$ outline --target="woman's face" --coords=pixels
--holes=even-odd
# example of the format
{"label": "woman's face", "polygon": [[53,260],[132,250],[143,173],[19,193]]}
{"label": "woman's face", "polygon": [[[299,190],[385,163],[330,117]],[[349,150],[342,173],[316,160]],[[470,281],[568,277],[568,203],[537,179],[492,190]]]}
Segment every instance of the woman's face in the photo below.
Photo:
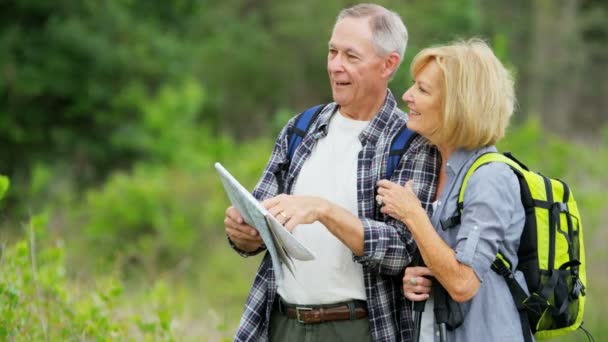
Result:
{"label": "woman's face", "polygon": [[407,124],[408,128],[420,134],[426,138],[432,141],[431,137],[440,126],[443,118],[442,93],[443,72],[435,61],[431,59],[415,76],[414,84],[404,93],[402,98],[407,104],[409,108],[408,120]]}

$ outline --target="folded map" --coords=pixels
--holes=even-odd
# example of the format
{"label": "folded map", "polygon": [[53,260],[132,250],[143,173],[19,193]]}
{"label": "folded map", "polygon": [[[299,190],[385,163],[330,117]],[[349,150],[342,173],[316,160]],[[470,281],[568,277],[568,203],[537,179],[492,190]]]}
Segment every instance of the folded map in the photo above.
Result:
{"label": "folded map", "polygon": [[291,234],[267,209],[263,207],[259,201],[255,199],[251,193],[245,188],[219,163],[215,163],[215,167],[218,172],[227,195],[231,203],[240,213],[246,223],[257,229],[267,249],[271,256],[273,267],[278,280],[282,280],[283,278],[281,263],[285,265],[290,272],[294,275],[292,258],[305,261],[314,259],[314,255]]}

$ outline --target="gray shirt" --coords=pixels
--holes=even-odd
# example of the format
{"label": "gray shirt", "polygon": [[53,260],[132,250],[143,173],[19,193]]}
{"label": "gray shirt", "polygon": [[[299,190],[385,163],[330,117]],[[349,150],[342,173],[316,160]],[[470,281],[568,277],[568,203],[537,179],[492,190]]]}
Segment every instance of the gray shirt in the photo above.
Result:
{"label": "gray shirt", "polygon": [[[458,261],[471,267],[481,282],[478,292],[472,299],[461,305],[466,314],[464,324],[454,331],[448,332],[448,341],[523,341],[522,330],[517,309],[504,279],[490,268],[499,250],[516,267],[518,262],[517,251],[525,219],[525,213],[521,202],[518,180],[513,171],[506,164],[493,162],[480,167],[469,179],[464,197],[464,206],[461,218],[461,224],[447,230],[442,230],[440,222],[454,215],[457,211],[458,196],[463,179],[471,164],[482,154],[497,151],[493,146],[474,150],[457,150],[449,157],[446,168],[446,181],[437,203],[437,207],[432,216],[432,222],[438,233],[447,244],[455,250]],[[527,290],[522,272],[518,271],[514,275],[523,288]],[[437,331],[435,331],[435,341],[439,340]]]}

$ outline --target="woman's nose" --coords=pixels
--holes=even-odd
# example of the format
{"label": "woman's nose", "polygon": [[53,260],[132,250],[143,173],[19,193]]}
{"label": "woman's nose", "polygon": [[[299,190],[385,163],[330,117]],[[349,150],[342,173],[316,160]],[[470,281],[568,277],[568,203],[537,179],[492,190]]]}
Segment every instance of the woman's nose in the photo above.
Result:
{"label": "woman's nose", "polygon": [[413,97],[411,93],[411,88],[412,90],[411,86],[403,95],[402,98],[404,102],[409,103],[413,102]]}

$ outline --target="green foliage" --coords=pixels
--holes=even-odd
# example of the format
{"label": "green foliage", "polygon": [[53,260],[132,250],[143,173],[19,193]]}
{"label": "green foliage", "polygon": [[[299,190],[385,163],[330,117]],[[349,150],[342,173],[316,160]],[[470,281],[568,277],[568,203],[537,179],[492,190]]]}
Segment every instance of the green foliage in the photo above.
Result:
{"label": "green foliage", "polygon": [[[3,68],[0,90],[3,99],[0,118],[0,131],[5,138],[5,147],[0,154],[0,163],[12,173],[26,169],[35,161],[52,161],[57,154],[70,161],[78,161],[77,166],[86,170],[94,177],[100,177],[113,166],[133,156],[133,152],[111,144],[111,138],[122,125],[137,122],[140,113],[117,106],[114,99],[134,84],[153,91],[161,82],[173,80],[189,72],[189,41],[178,39],[188,21],[176,21],[163,6],[155,7],[145,6],[148,12],[156,21],[140,16],[144,2],[136,1],[92,2],[68,1],[58,5],[41,5],[34,2],[17,1],[0,4],[1,21],[0,28],[0,64]],[[177,5],[172,10],[178,13],[188,14]]]}
{"label": "green foliage", "polygon": [[100,191],[89,191],[82,209],[85,220],[83,231],[93,245],[100,244],[107,247],[102,252],[112,254],[119,251],[128,260],[141,258],[152,263],[150,267],[160,264],[170,265],[191,253],[196,245],[200,243],[200,235],[199,231],[209,216],[204,206],[199,206],[210,191],[206,185],[197,180],[198,176],[177,170],[145,167],[137,167],[132,174],[117,173],[112,176]]}
{"label": "green foliage", "polygon": [[139,164],[130,172],[115,172],[101,188],[89,190],[84,199],[72,207],[78,213],[77,226],[67,228],[85,237],[88,245],[94,246],[101,245],[105,246],[99,252],[125,266],[134,262],[151,275],[160,270],[169,267],[192,255],[196,255],[203,243],[216,241],[223,238],[222,220],[228,201],[213,165],[217,161],[223,162],[228,168],[234,168],[234,174],[247,186],[251,188],[259,176],[266,160],[262,158],[272,146],[268,140],[261,140],[238,146],[229,138],[207,134],[194,134],[193,129],[185,125],[179,129],[184,134],[178,138],[194,137],[185,143],[174,145],[173,154],[157,154],[164,159],[171,157],[173,166],[155,166],[151,164]]}
{"label": "green foliage", "polygon": [[0,175],[0,199],[2,199],[5,195],[8,190],[10,183],[10,182],[7,176]]}
{"label": "green foliage", "polygon": [[[119,340],[134,333],[133,329],[138,327],[139,319],[126,315],[121,305],[125,301],[123,285],[111,276],[99,276],[93,289],[76,286],[66,277],[65,254],[65,246],[61,240],[49,241],[46,234],[47,217],[43,216],[34,216],[28,227],[28,239],[19,241],[9,247],[2,245],[0,263],[0,340],[23,341],[43,340],[60,341],[92,340],[103,341]],[[147,329],[140,328],[137,334],[147,340],[173,340],[170,323],[172,319],[169,310],[156,308],[149,311],[157,314],[159,318],[148,323]]]}
{"label": "green foliage", "polygon": [[235,330],[235,326],[241,316],[246,297],[262,256],[243,259],[227,246],[226,241],[209,247],[207,255],[198,273],[196,293],[205,293],[200,299],[203,306],[209,308],[203,320],[203,324],[206,328],[202,336],[204,340],[213,341],[222,340],[231,341]]}
{"label": "green foliage", "polygon": [[199,128],[198,116],[207,98],[205,90],[199,83],[191,79],[185,79],[174,84],[165,84],[153,95],[149,95],[141,85],[133,85],[117,97],[116,102],[125,107],[132,106],[137,112],[141,113],[141,120],[130,125],[124,125],[113,137],[113,144],[136,151],[145,161],[165,163],[190,163],[189,158],[194,155],[192,149],[204,144],[209,138],[204,126]]}

